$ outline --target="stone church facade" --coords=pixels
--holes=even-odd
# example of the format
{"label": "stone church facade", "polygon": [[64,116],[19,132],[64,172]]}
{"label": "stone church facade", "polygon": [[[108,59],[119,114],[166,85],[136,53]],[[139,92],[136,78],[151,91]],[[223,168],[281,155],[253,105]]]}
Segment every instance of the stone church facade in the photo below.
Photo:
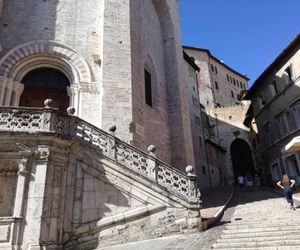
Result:
{"label": "stone church facade", "polygon": [[194,159],[186,86],[187,73],[184,69],[178,17],[178,2],[173,0],[77,1],[16,1],[0,1],[0,176],[1,189],[0,194],[0,249],[93,249],[103,246],[183,232],[194,232],[202,229],[197,182],[193,169]]}
{"label": "stone church facade", "polygon": [[[1,49],[0,85],[3,90],[1,105],[8,106],[19,106],[22,95],[27,86],[21,82],[30,73],[41,68],[58,70],[67,77],[65,91],[69,101],[68,106],[74,106],[77,116],[107,131],[110,125],[117,125],[116,135],[131,144],[145,150],[145,145],[155,144],[159,158],[181,169],[188,163],[194,165],[188,122],[187,103],[184,86],[185,76],[180,39],[177,1],[116,1],[78,1],[74,3],[66,3],[62,1],[26,1],[3,2],[2,6],[0,40]],[[151,89],[152,101],[151,105],[145,103],[144,71],[150,72],[152,84]],[[33,103],[25,103],[27,107]]]}

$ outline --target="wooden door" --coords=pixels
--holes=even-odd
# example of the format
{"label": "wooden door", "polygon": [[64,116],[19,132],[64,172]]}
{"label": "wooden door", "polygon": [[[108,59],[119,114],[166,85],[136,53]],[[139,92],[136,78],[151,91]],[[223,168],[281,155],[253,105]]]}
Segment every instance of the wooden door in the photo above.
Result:
{"label": "wooden door", "polygon": [[50,88],[43,88],[35,87],[31,88],[29,87],[25,87],[20,99],[20,105],[18,106],[29,107],[44,107],[44,101],[47,99],[53,99],[53,107],[57,108],[62,111],[66,111],[69,105],[69,98],[65,90],[60,89]]}

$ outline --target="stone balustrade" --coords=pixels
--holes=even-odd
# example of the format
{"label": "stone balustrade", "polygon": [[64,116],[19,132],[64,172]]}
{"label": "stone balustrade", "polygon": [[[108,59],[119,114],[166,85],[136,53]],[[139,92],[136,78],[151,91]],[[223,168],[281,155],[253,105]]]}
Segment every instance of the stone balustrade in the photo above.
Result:
{"label": "stone balustrade", "polygon": [[155,156],[155,147],[151,145],[149,148],[149,154],[145,153],[115,137],[114,132],[108,133],[94,126],[75,116],[69,115],[52,108],[40,108],[0,107],[0,133],[6,132],[35,133],[44,133],[71,138],[81,144],[85,144],[98,150],[104,156],[146,178],[164,187],[170,192],[190,202],[195,203],[199,202],[200,194],[197,188],[196,177],[193,173],[193,167],[189,166],[186,168],[187,174],[181,172],[158,160]]}

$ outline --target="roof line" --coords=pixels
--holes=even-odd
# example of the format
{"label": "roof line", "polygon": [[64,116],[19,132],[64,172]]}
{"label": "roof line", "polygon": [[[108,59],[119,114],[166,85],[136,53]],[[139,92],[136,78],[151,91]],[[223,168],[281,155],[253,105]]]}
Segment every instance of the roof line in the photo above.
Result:
{"label": "roof line", "polygon": [[195,62],[193,58],[188,55],[184,50],[183,53],[184,58],[190,65],[191,66],[196,70],[194,71],[199,71],[200,69],[196,63]]}
{"label": "roof line", "polygon": [[248,82],[250,79],[248,77],[240,73],[229,66],[227,65],[219,59],[213,55],[211,54],[210,50],[202,48],[188,46],[184,45],[183,48],[184,49],[188,49],[192,50],[201,51],[206,53],[212,58],[219,63],[229,70],[233,72],[243,78],[247,80]]}

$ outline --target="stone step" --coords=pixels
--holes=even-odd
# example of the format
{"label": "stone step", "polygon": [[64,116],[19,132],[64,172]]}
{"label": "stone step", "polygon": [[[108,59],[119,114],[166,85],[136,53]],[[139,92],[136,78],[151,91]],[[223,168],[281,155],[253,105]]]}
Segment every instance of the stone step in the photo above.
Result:
{"label": "stone step", "polygon": [[271,231],[267,232],[267,231],[262,232],[250,233],[228,234],[222,234],[221,237],[223,239],[238,239],[242,240],[245,238],[264,237],[273,237],[280,236],[284,237],[289,235],[293,235],[296,233],[296,235],[300,234],[300,232],[296,232],[293,230],[287,230],[285,231]]}
{"label": "stone step", "polygon": [[246,242],[261,242],[270,241],[289,240],[296,240],[300,239],[300,231],[298,234],[294,234],[292,233],[285,235],[280,234],[276,236],[268,236],[264,235],[262,236],[258,236],[239,238],[222,238],[217,240],[217,243],[227,243]]}
{"label": "stone step", "polygon": [[[248,250],[300,250],[300,246],[273,246],[271,247],[248,247],[242,248],[243,249]],[[241,250],[241,249],[241,248],[233,248],[232,247],[229,249],[226,250]],[[220,248],[216,247],[212,249],[218,250],[216,249],[223,249],[225,248]]]}
{"label": "stone step", "polygon": [[281,224],[279,225],[294,223],[292,224],[297,224],[298,221],[300,221],[300,218],[294,218],[293,216],[293,221],[291,221],[287,219],[278,219],[272,220],[274,219],[258,220],[241,220],[235,221],[231,220],[229,223],[228,221],[226,226],[235,225],[235,226],[244,225],[252,225],[269,224],[273,224],[271,225],[277,224]]}
{"label": "stone step", "polygon": [[291,230],[296,231],[294,232],[300,231],[300,226],[298,225],[296,226],[285,226],[275,227],[263,228],[265,227],[253,228],[240,229],[224,230],[223,233],[225,234],[237,234],[248,233],[265,232],[284,231]]}
{"label": "stone step", "polygon": [[300,241],[299,239],[297,240],[276,240],[272,241],[270,240],[262,242],[241,242],[221,243],[215,243],[213,246],[214,250],[215,248],[222,249],[226,249],[237,248],[244,249],[248,247],[268,247],[287,246],[291,246],[289,247],[295,246],[299,246],[300,248]]}
{"label": "stone step", "polygon": [[225,229],[231,230],[232,229],[242,229],[259,228],[278,227],[289,226],[298,226],[299,224],[300,223],[296,221],[286,222],[288,221],[282,222],[278,221],[280,222],[274,221],[275,222],[269,221],[267,222],[261,223],[263,222],[257,223],[252,223],[250,224],[246,223],[234,224],[230,224],[226,225]]}

